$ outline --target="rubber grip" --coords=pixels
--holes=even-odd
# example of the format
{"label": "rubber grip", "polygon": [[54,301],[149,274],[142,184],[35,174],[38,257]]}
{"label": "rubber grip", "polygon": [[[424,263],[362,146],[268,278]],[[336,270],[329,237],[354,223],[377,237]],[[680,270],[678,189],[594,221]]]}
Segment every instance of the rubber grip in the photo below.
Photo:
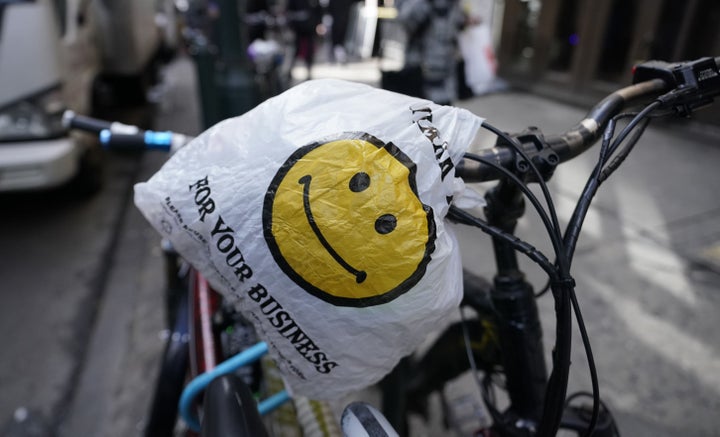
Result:
{"label": "rubber grip", "polygon": [[63,117],[63,124],[68,128],[76,129],[97,134],[104,130],[110,130],[112,125],[110,122],[81,115],[77,115],[72,111],[66,111]]}

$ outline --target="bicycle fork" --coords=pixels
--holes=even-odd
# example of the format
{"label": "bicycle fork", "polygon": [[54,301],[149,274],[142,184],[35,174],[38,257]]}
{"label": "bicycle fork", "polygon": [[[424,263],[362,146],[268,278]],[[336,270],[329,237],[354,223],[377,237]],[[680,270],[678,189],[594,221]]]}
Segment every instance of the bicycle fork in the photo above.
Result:
{"label": "bicycle fork", "polygon": [[[518,430],[533,431],[542,415],[542,408],[548,378],[544,355],[541,326],[532,286],[527,282],[518,264],[517,252],[510,244],[498,238],[493,238],[493,243],[497,269],[497,274],[494,279],[494,288],[491,292],[491,299],[498,316],[498,334],[508,394],[511,404],[510,408],[505,412],[505,425]],[[488,223],[510,234],[514,233],[518,220],[524,214],[524,200],[519,189],[505,181],[501,181],[496,187],[486,194],[487,205],[486,212]]]}

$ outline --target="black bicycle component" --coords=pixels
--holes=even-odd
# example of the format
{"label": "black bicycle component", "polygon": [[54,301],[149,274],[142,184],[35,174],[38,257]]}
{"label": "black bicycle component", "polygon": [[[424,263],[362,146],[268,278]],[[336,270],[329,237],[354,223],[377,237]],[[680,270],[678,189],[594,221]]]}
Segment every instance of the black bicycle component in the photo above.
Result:
{"label": "black bicycle component", "polygon": [[[568,405],[565,409],[560,427],[562,429],[575,431],[579,436],[587,431],[590,424],[592,412],[590,406],[572,406]],[[612,416],[607,410],[602,409],[598,421],[591,435],[593,437],[619,437],[617,426]]]}
{"label": "black bicycle component", "polygon": [[[491,232],[498,269],[492,300],[499,317],[499,336],[504,358],[504,368],[511,405],[495,426],[498,432],[509,435],[522,435],[529,432],[541,435],[553,435],[560,425],[563,414],[570,360],[571,304],[574,300],[574,286],[568,273],[569,263],[562,243],[556,249],[558,271],[550,278],[556,305],[557,324],[552,373],[548,379],[543,358],[542,334],[532,291],[518,268],[516,252],[518,245],[510,241],[518,218],[524,213],[523,191],[517,185],[516,176],[526,183],[533,182],[544,183],[552,174],[556,165],[579,154],[595,142],[609,121],[630,101],[665,90],[667,86],[663,80],[656,79],[628,87],[610,95],[590,111],[587,117],[571,130],[562,135],[545,138],[538,132],[528,131],[510,137],[494,129],[500,139],[493,149],[483,152],[477,165],[458,168],[458,175],[473,181],[496,179],[502,174],[501,183],[485,197],[489,203],[486,209],[488,224],[501,233]],[[515,176],[511,177],[490,166],[487,161],[503,167]],[[529,160],[535,165],[531,174]],[[589,344],[583,339],[589,354]],[[548,207],[552,209],[552,203],[548,199]],[[554,242],[559,237],[551,235]]]}
{"label": "black bicycle component", "polygon": [[[497,273],[491,298],[498,315],[498,335],[502,351],[503,370],[506,376],[508,395],[512,405],[505,414],[522,418],[527,422],[537,422],[542,415],[547,377],[540,321],[532,287],[525,281],[524,274],[520,271],[515,249],[502,239],[493,237]],[[485,210],[488,223],[510,234],[514,232],[518,219],[524,214],[524,202],[520,190],[506,181],[501,181],[495,188],[487,193]],[[506,423],[519,423],[513,420]]]}
{"label": "black bicycle component", "polygon": [[248,387],[244,384],[240,378],[232,374],[227,374],[214,379],[209,385],[204,396],[204,413],[201,433],[202,437],[224,437],[228,436],[247,437],[264,437],[268,435],[265,429],[254,398]]}
{"label": "black bicycle component", "polygon": [[104,135],[100,135],[101,143],[104,147],[116,150],[141,151],[146,149],[145,136],[142,134],[122,134],[112,133],[108,130],[103,130]]}
{"label": "black bicycle component", "polygon": [[[541,136],[542,143],[556,153],[559,160],[558,164],[569,160],[581,154],[598,140],[610,119],[619,113],[627,105],[640,99],[659,94],[670,89],[663,79],[653,79],[623,88],[607,96],[591,109],[583,120],[567,131],[558,135]],[[467,182],[483,182],[496,180],[501,177],[500,172],[490,166],[465,160],[456,165],[456,175]],[[504,143],[499,142],[495,147],[481,151],[479,155],[484,159],[491,161],[502,167],[512,170],[516,165],[516,153]],[[535,140],[521,143],[525,153],[532,157],[537,153],[537,145]]]}
{"label": "black bicycle component", "polygon": [[715,58],[706,57],[692,61],[673,63],[653,60],[635,66],[633,72],[633,83],[647,81],[653,79],[662,79],[672,91],[658,99],[663,103],[663,107],[673,109],[678,115],[687,117],[696,109],[706,106],[713,102],[715,96],[720,94],[720,72]]}
{"label": "black bicycle component", "polygon": [[69,129],[76,129],[87,132],[97,134],[104,130],[108,130],[113,132],[120,133],[133,134],[143,132],[135,126],[128,125],[117,122],[112,122],[82,115],[77,114],[71,110],[67,110],[63,115],[63,125]]}
{"label": "black bicycle component", "polygon": [[111,129],[112,123],[102,120],[76,114],[72,111],[68,110],[63,115],[63,124],[66,128],[73,129],[77,129],[98,134],[105,129]]}
{"label": "black bicycle component", "polygon": [[491,319],[495,316],[495,310],[492,305],[490,297],[492,290],[492,284],[483,277],[475,274],[463,268],[463,298],[461,302],[461,306],[466,306],[472,308],[480,318]]}
{"label": "black bicycle component", "polygon": [[[409,399],[407,395],[407,389],[413,368],[411,357],[403,357],[395,367],[395,368],[382,379],[379,384],[382,400],[381,408],[384,415],[399,435],[403,437],[407,437],[409,432],[407,417],[409,409]],[[414,402],[424,402],[426,399],[415,399]]]}
{"label": "black bicycle component", "polygon": [[[560,162],[558,154],[551,148],[546,143],[543,135],[539,129],[535,127],[531,127],[522,132],[511,136],[521,147],[525,152],[527,156],[537,168],[543,181],[548,181],[552,176],[556,167]],[[539,182],[536,174],[531,171],[530,163],[518,153],[516,153],[513,172],[521,177],[525,183]],[[496,147],[510,147],[506,140],[500,137]]]}

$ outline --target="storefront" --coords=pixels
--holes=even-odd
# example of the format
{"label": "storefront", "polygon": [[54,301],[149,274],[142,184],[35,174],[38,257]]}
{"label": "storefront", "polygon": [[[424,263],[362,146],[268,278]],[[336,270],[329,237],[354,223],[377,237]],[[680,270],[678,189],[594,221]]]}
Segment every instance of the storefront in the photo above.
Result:
{"label": "storefront", "polygon": [[673,61],[720,54],[720,2],[712,0],[505,0],[500,3],[503,8],[498,54],[500,73],[515,85],[537,91],[551,93],[562,99],[585,103],[631,80],[632,66],[641,60],[654,59]]}

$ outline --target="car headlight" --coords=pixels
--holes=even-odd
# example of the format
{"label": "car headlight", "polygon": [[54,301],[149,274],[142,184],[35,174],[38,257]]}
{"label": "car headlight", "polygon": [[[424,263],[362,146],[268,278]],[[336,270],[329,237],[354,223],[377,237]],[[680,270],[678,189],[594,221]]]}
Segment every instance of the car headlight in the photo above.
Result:
{"label": "car headlight", "polygon": [[65,135],[67,131],[62,124],[62,114],[64,107],[57,89],[37,96],[19,101],[0,109],[0,141],[4,142],[17,141],[26,141],[61,137]]}

